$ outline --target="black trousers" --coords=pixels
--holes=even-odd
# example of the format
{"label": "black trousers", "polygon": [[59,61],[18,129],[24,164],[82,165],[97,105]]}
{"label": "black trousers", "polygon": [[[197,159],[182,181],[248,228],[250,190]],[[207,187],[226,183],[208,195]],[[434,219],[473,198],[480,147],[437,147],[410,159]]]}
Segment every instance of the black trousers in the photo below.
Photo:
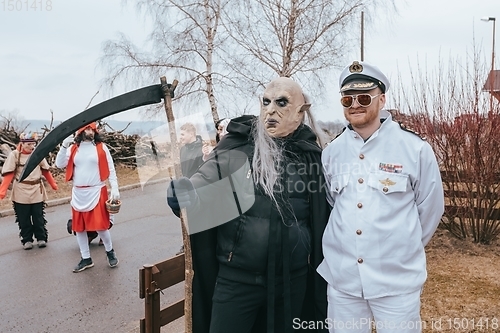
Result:
{"label": "black trousers", "polygon": [[217,234],[216,227],[208,230],[190,235],[192,252],[193,268],[195,273],[193,278],[192,285],[193,298],[192,301],[192,324],[194,333],[209,333],[210,324],[212,309],[212,300],[216,283],[216,278],[218,273],[219,263],[217,260],[215,247]]}
{"label": "black trousers", "polygon": [[33,242],[33,236],[39,241],[48,241],[48,232],[46,228],[46,222],[44,215],[44,207],[45,203],[43,202],[32,204],[23,204],[14,202],[14,209],[16,216],[16,221],[19,225],[21,241],[23,245],[27,242]]}
{"label": "black trousers", "polygon": [[[232,333],[236,332],[241,333],[265,333],[267,330],[266,326],[267,322],[267,287],[260,285],[251,285],[233,281],[218,277],[213,298],[212,313],[210,333]],[[291,279],[291,312],[292,318],[299,318],[301,313],[307,284],[307,274]],[[275,295],[275,326],[274,333],[280,333],[285,332],[285,325],[293,328],[293,322],[285,323],[284,314],[284,306],[283,283],[276,284]]]}

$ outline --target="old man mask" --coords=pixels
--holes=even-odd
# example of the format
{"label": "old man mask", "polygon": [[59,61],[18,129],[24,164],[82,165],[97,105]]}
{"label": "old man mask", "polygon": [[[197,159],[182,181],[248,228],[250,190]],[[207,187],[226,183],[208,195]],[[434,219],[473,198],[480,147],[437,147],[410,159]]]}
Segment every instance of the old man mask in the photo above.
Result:
{"label": "old man mask", "polygon": [[285,137],[294,132],[303,121],[305,112],[310,108],[310,104],[306,103],[302,90],[298,84],[290,78],[280,77],[270,82],[266,88],[261,103],[261,112],[260,117],[268,134],[273,137]]}

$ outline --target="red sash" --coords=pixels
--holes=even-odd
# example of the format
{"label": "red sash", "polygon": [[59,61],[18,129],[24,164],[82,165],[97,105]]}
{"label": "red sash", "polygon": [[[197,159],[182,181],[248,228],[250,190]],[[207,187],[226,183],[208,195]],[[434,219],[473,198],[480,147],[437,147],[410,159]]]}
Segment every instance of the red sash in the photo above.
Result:
{"label": "red sash", "polygon": [[[100,177],[101,181],[106,180],[110,174],[107,162],[106,154],[103,148],[102,142],[98,142],[96,146],[98,157],[98,161]],[[66,181],[70,181],[72,179],[74,166],[74,157],[78,148],[78,144],[74,144],[71,148],[71,152],[66,169]]]}

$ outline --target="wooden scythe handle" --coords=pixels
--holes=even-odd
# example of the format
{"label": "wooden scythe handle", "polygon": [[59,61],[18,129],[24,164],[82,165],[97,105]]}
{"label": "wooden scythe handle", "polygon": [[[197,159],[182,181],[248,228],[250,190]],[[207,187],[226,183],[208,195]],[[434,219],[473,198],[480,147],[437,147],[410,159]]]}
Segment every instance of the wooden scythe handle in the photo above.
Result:
{"label": "wooden scythe handle", "polygon": [[[183,239],[185,260],[185,306],[184,310],[185,324],[185,333],[192,333],[192,283],[194,274],[192,266],[192,256],[189,233],[187,226],[187,219],[186,210],[182,208],[180,217],[181,223],[181,227]],[[179,155],[179,151],[177,143],[177,138],[175,126],[175,120],[172,108],[172,100],[178,81],[174,80],[172,84],[168,84],[165,75],[160,78],[162,89],[164,93],[164,104],[169,128],[172,158],[174,159]],[[176,179],[180,178],[182,175],[181,169],[179,163],[174,163],[174,175]]]}

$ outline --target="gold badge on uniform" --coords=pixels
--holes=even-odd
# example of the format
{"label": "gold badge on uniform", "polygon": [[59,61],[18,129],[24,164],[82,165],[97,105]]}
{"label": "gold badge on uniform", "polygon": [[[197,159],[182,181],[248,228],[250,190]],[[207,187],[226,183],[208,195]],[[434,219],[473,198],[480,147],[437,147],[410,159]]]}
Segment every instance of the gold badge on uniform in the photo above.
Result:
{"label": "gold badge on uniform", "polygon": [[396,184],[397,183],[393,181],[388,178],[387,178],[383,180],[379,180],[381,184],[383,184],[385,186],[392,186]]}
{"label": "gold badge on uniform", "polygon": [[357,61],[355,61],[350,65],[349,70],[352,73],[361,73],[363,70],[363,66]]}

